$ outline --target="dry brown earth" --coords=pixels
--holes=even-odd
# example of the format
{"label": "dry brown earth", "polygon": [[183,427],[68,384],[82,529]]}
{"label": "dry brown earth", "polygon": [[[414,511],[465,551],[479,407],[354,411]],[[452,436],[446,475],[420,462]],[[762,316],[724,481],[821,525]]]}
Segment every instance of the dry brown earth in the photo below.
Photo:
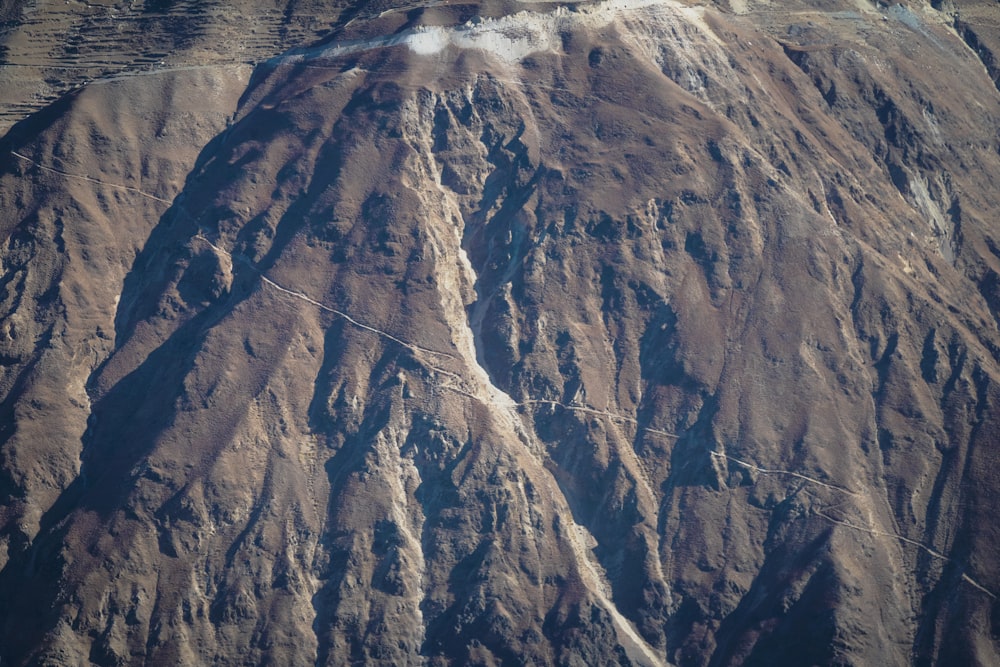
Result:
{"label": "dry brown earth", "polygon": [[[485,3],[327,8],[316,4],[94,3],[79,7],[39,1],[4,13],[3,117],[13,124],[0,145],[0,594],[0,651],[3,664],[350,664],[947,665],[1000,663],[1000,471],[1000,135],[1000,35],[996,3],[732,2]],[[44,78],[71,64],[82,74],[51,84]]]}

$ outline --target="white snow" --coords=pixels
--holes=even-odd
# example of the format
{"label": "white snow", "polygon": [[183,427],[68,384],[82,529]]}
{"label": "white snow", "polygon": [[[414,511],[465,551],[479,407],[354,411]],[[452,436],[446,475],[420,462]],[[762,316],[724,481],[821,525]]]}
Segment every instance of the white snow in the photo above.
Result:
{"label": "white snow", "polygon": [[438,54],[450,46],[463,49],[475,49],[487,52],[507,63],[515,63],[534,53],[555,51],[560,45],[560,32],[573,27],[601,27],[613,22],[622,12],[633,12],[653,7],[669,8],[679,11],[684,7],[673,0],[610,0],[590,5],[578,5],[575,12],[561,7],[550,13],[525,11],[495,19],[479,19],[454,28],[447,29],[438,27],[420,28],[404,37],[402,41],[415,53],[422,55]]}
{"label": "white snow", "polygon": [[440,27],[429,27],[417,31],[407,36],[405,42],[412,51],[420,55],[430,55],[438,53],[443,50],[448,46],[450,39],[447,31]]}
{"label": "white snow", "polygon": [[688,7],[674,0],[609,0],[605,2],[576,4],[572,10],[562,7],[548,13],[527,10],[498,18],[477,18],[457,27],[423,26],[394,35],[349,42],[334,43],[317,50],[278,58],[284,61],[296,61],[317,57],[332,58],[373,49],[405,45],[414,53],[421,56],[434,56],[450,48],[481,50],[508,64],[515,63],[534,53],[556,51],[561,45],[560,33],[573,28],[601,28],[623,17],[680,18],[687,22],[700,23],[700,8]]}

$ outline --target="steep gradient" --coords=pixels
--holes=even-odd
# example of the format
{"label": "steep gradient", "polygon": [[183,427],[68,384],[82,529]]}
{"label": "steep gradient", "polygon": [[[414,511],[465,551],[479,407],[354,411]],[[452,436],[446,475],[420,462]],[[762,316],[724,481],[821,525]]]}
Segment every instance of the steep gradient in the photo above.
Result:
{"label": "steep gradient", "polygon": [[612,0],[564,7],[532,2],[345,10],[333,35],[250,66],[219,63],[95,81],[12,127],[2,146],[0,314],[0,658],[13,664],[949,664],[1000,663],[1000,531],[994,517],[1000,486],[1000,228],[1000,96],[988,5],[736,4],[698,6],[664,0]]}

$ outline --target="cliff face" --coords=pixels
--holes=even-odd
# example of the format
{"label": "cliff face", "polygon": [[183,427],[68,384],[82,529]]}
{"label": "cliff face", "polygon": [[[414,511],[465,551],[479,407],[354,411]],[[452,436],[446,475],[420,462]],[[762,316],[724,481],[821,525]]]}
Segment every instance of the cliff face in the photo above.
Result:
{"label": "cliff face", "polygon": [[613,0],[564,8],[541,3],[345,8],[315,20],[338,26],[333,36],[250,65],[185,63],[196,47],[176,52],[177,66],[93,81],[14,126],[0,145],[0,314],[0,658],[13,664],[946,664],[1000,663],[1000,533],[993,516],[1000,490],[1000,228],[1000,98],[992,5],[738,4],[696,6],[663,0]]}

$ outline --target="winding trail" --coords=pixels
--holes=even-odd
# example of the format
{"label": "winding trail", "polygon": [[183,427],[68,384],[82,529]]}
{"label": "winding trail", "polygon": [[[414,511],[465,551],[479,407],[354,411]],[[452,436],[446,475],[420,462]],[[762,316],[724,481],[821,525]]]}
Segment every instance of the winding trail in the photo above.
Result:
{"label": "winding trail", "polygon": [[764,468],[728,455],[720,452],[711,451],[710,454],[715,457],[725,459],[751,470],[762,474],[783,475],[792,476],[817,485],[846,494],[853,496],[858,496],[858,493],[850,489],[833,484],[831,484],[798,472],[778,469],[772,469]]}
{"label": "winding trail", "polygon": [[520,407],[528,407],[536,405],[546,405],[554,407],[558,407],[570,411],[574,411],[584,413],[633,424],[640,430],[674,439],[679,437],[677,434],[652,427],[644,426],[636,419],[625,415],[578,404],[567,404],[553,400],[535,399],[528,399],[515,404]]}
{"label": "winding trail", "polygon": [[[271,279],[246,257],[233,254],[215,244],[200,232],[193,237],[209,246],[217,252],[246,266],[259,275],[263,283],[283,294],[303,301],[315,307],[338,316],[354,326],[396,343],[419,355],[426,354],[455,361],[460,361],[455,355],[414,344],[390,333],[359,321],[347,313],[327,305],[300,291],[288,288]],[[624,415],[577,404],[567,404],[552,400],[528,399],[520,402],[510,401],[514,407],[523,408],[540,405],[546,405],[606,418],[635,425],[640,430],[670,438],[678,438],[676,434],[660,429],[641,425],[637,419]],[[130,192],[151,200],[169,205],[173,202],[135,187],[108,182],[85,175],[69,172],[42,164],[12,149],[11,154],[43,171],[103,186]],[[460,374],[432,365],[431,370],[447,375],[465,385],[465,380]],[[476,395],[468,390],[442,383],[441,388],[475,399]]]}
{"label": "winding trail", "polygon": [[66,171],[44,165],[16,151],[12,150],[9,152],[16,157],[33,165],[43,171],[57,174],[66,177],[80,180],[137,194],[148,199],[170,205],[171,201],[146,192],[136,187],[119,184],[111,183],[83,175],[71,173]]}
{"label": "winding trail", "polygon": [[[955,562],[953,559],[922,543],[898,534],[865,527],[846,521],[837,519],[819,511],[815,511],[816,515],[834,524],[876,536],[892,538],[917,547],[933,557],[948,563]],[[961,575],[962,580],[984,593],[993,599],[997,599],[998,596],[963,571]]]}
{"label": "winding trail", "polygon": [[[208,245],[215,251],[246,266],[260,276],[262,282],[284,295],[307,303],[323,311],[336,315],[357,328],[393,342],[409,350],[419,357],[427,355],[458,362],[469,362],[452,354],[414,344],[388,332],[360,321],[345,312],[327,305],[300,291],[288,288],[271,279],[243,255],[235,255],[220,247],[199,232],[193,238]],[[556,407],[634,425],[637,429],[676,440],[678,435],[664,430],[641,425],[636,418],[579,404],[567,404],[552,400],[528,399],[517,402],[494,387],[486,375],[489,385],[502,395],[506,406],[519,409],[541,406]],[[13,156],[34,166],[42,171],[132,193],[150,200],[169,205],[172,201],[144,191],[136,187],[114,183],[44,165],[12,149]],[[729,461],[759,474],[790,476],[833,491],[855,497],[861,495],[852,489],[829,483],[795,471],[765,468],[720,452],[710,451],[711,456]],[[816,515],[834,524],[876,536],[892,538],[919,548],[934,558],[947,562],[954,561],[930,546],[898,534],[865,527],[815,511]],[[574,534],[572,541],[587,574],[591,577],[595,594],[604,597],[602,601],[614,617],[618,613],[617,609],[604,589],[603,580]],[[483,400],[482,396],[466,389],[468,382],[461,374],[427,363],[429,369],[454,379],[460,386],[441,383],[437,387],[476,400]],[[616,623],[638,651],[655,664],[661,664],[660,659],[639,636],[624,617],[617,615]],[[994,600],[999,597],[963,571],[961,579]]]}
{"label": "winding trail", "polygon": [[199,232],[193,238],[198,239],[232,260],[237,260],[258,274],[263,282],[280,292],[290,296],[304,301],[322,310],[336,315],[353,325],[357,327],[392,341],[416,353],[424,353],[455,360],[455,355],[421,346],[406,341],[378,328],[362,323],[344,312],[326,305],[301,292],[287,288],[274,281],[258,268],[251,263],[249,259],[240,255],[234,255],[216,245]]}

